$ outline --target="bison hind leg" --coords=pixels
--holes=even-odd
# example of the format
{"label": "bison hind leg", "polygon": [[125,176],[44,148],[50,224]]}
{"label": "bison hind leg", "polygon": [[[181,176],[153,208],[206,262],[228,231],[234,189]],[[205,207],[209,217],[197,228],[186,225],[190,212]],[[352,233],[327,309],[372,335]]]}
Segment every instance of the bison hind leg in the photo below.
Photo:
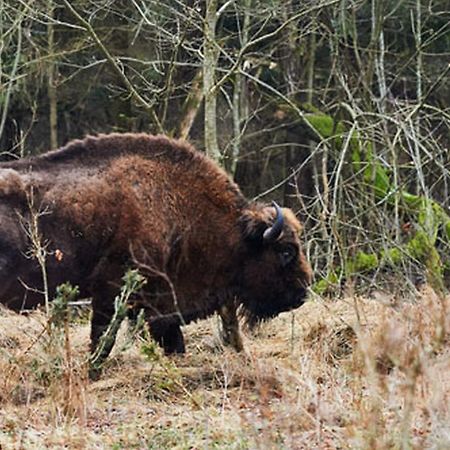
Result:
{"label": "bison hind leg", "polygon": [[150,321],[149,326],[151,337],[163,348],[165,355],[174,354],[181,354],[185,353],[185,346],[184,339],[179,323],[168,323],[161,319],[157,319]]}
{"label": "bison hind leg", "polygon": [[244,350],[242,339],[239,328],[239,323],[237,315],[236,308],[232,305],[225,304],[220,307],[219,312],[221,319],[222,324],[221,333],[221,338],[224,344],[233,347],[238,353]]}

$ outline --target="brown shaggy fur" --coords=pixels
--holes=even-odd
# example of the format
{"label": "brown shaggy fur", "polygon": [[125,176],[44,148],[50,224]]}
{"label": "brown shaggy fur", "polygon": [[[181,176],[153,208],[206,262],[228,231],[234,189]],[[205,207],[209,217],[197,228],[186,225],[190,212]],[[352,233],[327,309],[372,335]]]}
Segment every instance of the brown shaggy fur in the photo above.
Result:
{"label": "brown shaggy fur", "polygon": [[[185,142],[143,134],[111,134],[74,141],[63,148],[37,157],[0,164],[0,300],[14,309],[33,307],[42,301],[42,277],[36,261],[26,257],[30,244],[24,231],[30,220],[30,198],[39,217],[40,232],[47,246],[47,268],[51,294],[59,283],[68,281],[79,286],[82,294],[93,297],[92,341],[94,347],[113,314],[113,300],[120,287],[121,279],[127,267],[139,266],[150,282],[134,304],[144,308],[154,337],[170,352],[185,350],[179,324],[205,317],[219,310],[224,321],[224,337],[239,350],[241,346],[237,330],[236,309],[241,303],[249,320],[265,318],[300,305],[311,278],[311,271],[301,251],[298,237],[301,227],[291,210],[283,209],[285,223],[282,235],[275,243],[263,242],[262,234],[274,221],[275,209],[267,205],[248,203],[232,180],[216,164]],[[286,251],[295,254],[289,264],[282,263]]]}

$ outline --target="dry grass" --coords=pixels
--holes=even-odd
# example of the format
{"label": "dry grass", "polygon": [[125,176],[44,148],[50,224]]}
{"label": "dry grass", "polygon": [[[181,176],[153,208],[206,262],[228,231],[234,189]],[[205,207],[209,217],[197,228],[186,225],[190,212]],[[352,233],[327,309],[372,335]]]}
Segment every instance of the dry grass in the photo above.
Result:
{"label": "dry grass", "polygon": [[238,355],[218,344],[216,318],[191,325],[186,329],[187,353],[185,357],[166,358],[150,343],[136,342],[130,343],[123,329],[119,343],[100,380],[92,383],[86,381],[84,364],[88,340],[88,324],[72,324],[70,336],[70,362],[62,339],[46,340],[44,315],[37,312],[25,318],[4,310],[0,311],[0,449],[80,448],[101,449],[201,449],[255,449],[422,448],[450,449],[450,347],[448,338],[450,299],[442,300],[427,288],[418,298],[399,304],[384,294],[370,300],[356,297],[333,301],[313,300],[294,313],[285,314],[245,337],[246,354]]}

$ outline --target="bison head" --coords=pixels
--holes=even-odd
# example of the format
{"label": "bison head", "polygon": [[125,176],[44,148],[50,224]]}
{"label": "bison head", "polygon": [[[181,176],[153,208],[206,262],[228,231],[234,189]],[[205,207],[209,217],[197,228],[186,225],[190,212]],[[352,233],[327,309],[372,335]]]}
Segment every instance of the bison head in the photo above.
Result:
{"label": "bison head", "polygon": [[282,312],[291,310],[303,304],[312,276],[311,269],[302,251],[299,237],[302,227],[290,209],[281,208],[274,202],[272,206],[267,206],[256,204],[247,209],[242,218],[242,222],[246,253],[242,261],[240,286],[243,309],[243,313],[249,325],[253,325],[262,320],[273,317]]}

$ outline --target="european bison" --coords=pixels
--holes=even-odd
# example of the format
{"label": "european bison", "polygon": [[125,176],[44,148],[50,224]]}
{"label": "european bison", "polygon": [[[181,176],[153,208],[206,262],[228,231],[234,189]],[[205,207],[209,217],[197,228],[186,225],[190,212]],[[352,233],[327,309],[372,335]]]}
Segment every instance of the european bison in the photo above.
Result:
{"label": "european bison", "polygon": [[[95,349],[114,312],[114,297],[118,294],[124,272],[130,267],[139,267],[149,281],[133,302],[134,307],[144,309],[152,336],[168,353],[185,351],[180,325],[218,312],[222,319],[224,340],[238,350],[242,349],[237,317],[238,306],[249,322],[255,322],[299,306],[303,303],[311,276],[311,270],[302,252],[299,237],[301,226],[290,209],[246,201],[237,186],[219,166],[185,142],[164,137],[130,133],[103,135],[77,140],[60,149],[35,157],[0,164],[0,302],[16,310],[33,307],[43,302],[43,280],[41,268],[30,254],[29,226],[34,216],[47,254],[46,267],[50,297],[58,285],[66,281],[79,286],[81,296],[92,297],[91,351]],[[105,358],[112,346],[112,341],[105,352]]]}

